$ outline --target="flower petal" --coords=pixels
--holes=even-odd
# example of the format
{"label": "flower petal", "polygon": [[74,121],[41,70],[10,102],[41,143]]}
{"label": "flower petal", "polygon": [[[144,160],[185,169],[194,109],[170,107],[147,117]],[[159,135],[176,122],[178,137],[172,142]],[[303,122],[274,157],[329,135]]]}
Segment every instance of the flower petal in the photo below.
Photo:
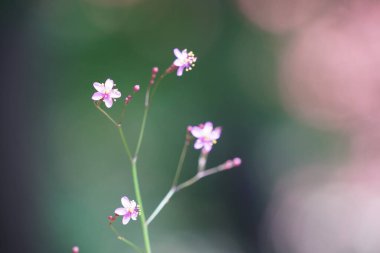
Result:
{"label": "flower petal", "polygon": [[126,214],[128,215],[124,215],[122,221],[123,225],[129,224],[127,223],[129,222],[131,217],[129,216],[131,215]]}
{"label": "flower petal", "polygon": [[124,207],[128,209],[129,209],[130,205],[130,201],[129,201],[128,197],[124,196],[121,198],[121,202],[123,206]]}
{"label": "flower petal", "polygon": [[222,131],[221,127],[218,127],[216,128],[211,132],[210,137],[211,140],[216,140],[220,138],[221,132]]}
{"label": "flower petal", "polygon": [[129,208],[131,209],[135,209],[136,205],[137,205],[135,201],[133,199],[131,202],[130,200]]}
{"label": "flower petal", "polygon": [[117,98],[121,97],[121,95],[120,91],[116,90],[118,89],[113,89],[112,91],[111,89],[110,96],[113,98]]}
{"label": "flower petal", "polygon": [[203,134],[207,135],[211,133],[213,129],[213,124],[210,122],[206,122],[204,125],[203,130]]}
{"label": "flower petal", "polygon": [[203,151],[207,153],[211,151],[213,144],[210,142],[206,142],[208,143],[204,143],[203,150]]}
{"label": "flower petal", "polygon": [[184,68],[186,67],[182,65],[181,67],[180,65],[177,71],[177,76],[182,76]]}
{"label": "flower petal", "polygon": [[176,59],[173,63],[174,65],[179,67],[179,66],[183,65],[183,61],[180,59]]}
{"label": "flower petal", "polygon": [[93,85],[95,89],[99,92],[104,92],[104,85],[98,82],[94,82]]}
{"label": "flower petal", "polygon": [[113,103],[113,101],[111,97],[111,96],[106,97],[108,98],[104,98],[104,100],[103,100],[107,108],[111,108]]}
{"label": "flower petal", "polygon": [[114,86],[114,81],[110,79],[107,79],[105,83],[105,86],[106,90],[111,90]]}
{"label": "flower petal", "polygon": [[126,208],[125,208],[119,207],[121,208],[117,208],[114,212],[116,214],[120,216],[122,216],[126,214],[128,213],[126,212],[128,212]]}
{"label": "flower petal", "polygon": [[187,58],[188,54],[187,56],[187,49],[184,49],[181,54],[182,54],[182,57]]}
{"label": "flower petal", "polygon": [[95,92],[92,97],[92,100],[96,100],[95,101],[99,100],[103,98],[103,93],[99,92]]}
{"label": "flower petal", "polygon": [[176,47],[173,51],[175,56],[178,58],[181,58],[182,56],[182,55],[179,49],[177,48]]}
{"label": "flower petal", "polygon": [[199,139],[198,138],[194,144],[194,148],[197,149],[201,149],[204,145],[204,143]]}
{"label": "flower petal", "polygon": [[136,220],[138,216],[139,213],[136,211],[132,213],[131,216],[132,220]]}
{"label": "flower petal", "polygon": [[191,132],[194,137],[198,138],[202,137],[203,130],[201,130],[203,129],[197,126],[195,126],[191,128]]}

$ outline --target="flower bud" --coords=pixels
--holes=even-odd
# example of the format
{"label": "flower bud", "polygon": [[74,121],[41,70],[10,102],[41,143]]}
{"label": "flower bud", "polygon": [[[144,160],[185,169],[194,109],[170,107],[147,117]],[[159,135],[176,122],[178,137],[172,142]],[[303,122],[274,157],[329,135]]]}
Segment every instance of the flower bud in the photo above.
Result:
{"label": "flower bud", "polygon": [[133,88],[134,92],[138,92],[140,90],[140,86],[139,85],[135,85]]}
{"label": "flower bud", "polygon": [[72,253],[79,253],[79,247],[78,246],[74,246],[72,249]]}
{"label": "flower bud", "polygon": [[152,74],[157,74],[159,70],[159,68],[157,67],[153,67],[152,70]]}

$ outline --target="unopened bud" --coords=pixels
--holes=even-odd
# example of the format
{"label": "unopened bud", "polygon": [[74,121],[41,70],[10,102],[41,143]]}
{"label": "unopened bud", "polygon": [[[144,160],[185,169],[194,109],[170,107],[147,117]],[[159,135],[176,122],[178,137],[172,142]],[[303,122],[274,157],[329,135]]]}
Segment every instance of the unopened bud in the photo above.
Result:
{"label": "unopened bud", "polygon": [[157,74],[159,70],[159,68],[157,67],[153,67],[152,70],[152,74]]}
{"label": "unopened bud", "polygon": [[79,247],[78,246],[74,246],[72,249],[72,253],[79,253]]}
{"label": "unopened bud", "polygon": [[237,157],[233,159],[233,163],[235,167],[240,166],[242,162],[242,160],[238,157]]}
{"label": "unopened bud", "polygon": [[138,92],[140,90],[140,86],[139,85],[135,85],[133,88],[134,92]]}
{"label": "unopened bud", "polygon": [[130,95],[128,95],[125,99],[125,104],[127,104],[132,100],[132,96]]}

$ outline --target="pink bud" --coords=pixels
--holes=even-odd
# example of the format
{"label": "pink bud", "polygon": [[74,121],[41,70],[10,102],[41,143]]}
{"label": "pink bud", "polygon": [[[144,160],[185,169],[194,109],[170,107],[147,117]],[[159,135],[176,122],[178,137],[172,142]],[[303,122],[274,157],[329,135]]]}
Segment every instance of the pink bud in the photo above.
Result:
{"label": "pink bud", "polygon": [[140,90],[140,86],[139,85],[135,85],[133,88],[134,92],[138,92]]}
{"label": "pink bud", "polygon": [[237,157],[233,159],[233,163],[235,167],[240,166],[242,162],[242,160],[238,157]]}
{"label": "pink bud", "polygon": [[133,96],[129,95],[125,98],[125,104],[127,104],[131,101],[132,97]]}
{"label": "pink bud", "polygon": [[108,219],[110,222],[114,220],[114,217],[110,215],[109,217],[108,215]]}
{"label": "pink bud", "polygon": [[192,128],[192,126],[188,126],[187,129],[188,132],[191,132]]}
{"label": "pink bud", "polygon": [[78,246],[74,246],[72,249],[72,253],[79,253],[79,247]]}
{"label": "pink bud", "polygon": [[159,70],[159,68],[157,67],[153,67],[152,72],[152,74],[157,74]]}

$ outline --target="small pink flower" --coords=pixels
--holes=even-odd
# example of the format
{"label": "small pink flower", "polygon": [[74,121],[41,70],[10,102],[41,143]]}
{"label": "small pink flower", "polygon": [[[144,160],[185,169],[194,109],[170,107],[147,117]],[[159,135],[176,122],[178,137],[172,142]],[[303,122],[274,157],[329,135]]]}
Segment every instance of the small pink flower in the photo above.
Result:
{"label": "small pink flower", "polygon": [[134,200],[130,201],[129,200],[126,196],[125,196],[121,198],[121,202],[123,206],[123,207],[118,208],[115,210],[115,214],[116,214],[123,217],[122,223],[125,225],[131,220],[129,219],[136,220],[139,214],[139,209],[135,201]]}
{"label": "small pink flower", "polygon": [[72,249],[72,253],[79,253],[79,247],[78,246],[74,246]]}
{"label": "small pink flower", "polygon": [[174,62],[173,64],[178,67],[177,72],[177,76],[182,76],[184,68],[187,71],[191,70],[194,66],[197,59],[192,51],[188,52],[187,53],[187,49],[185,49],[181,52],[178,48],[174,48],[174,53],[177,58]]}
{"label": "small pink flower", "polygon": [[220,137],[221,133],[221,127],[217,127],[213,130],[213,125],[210,121],[205,123],[198,126],[192,126],[190,130],[192,134],[197,140],[195,141],[194,148],[197,149],[202,149],[203,152],[207,153],[211,151],[213,144],[215,144]]}
{"label": "small pink flower", "polygon": [[93,94],[92,98],[94,101],[103,100],[107,108],[108,108],[112,107],[113,101],[116,101],[116,97],[117,98],[121,97],[121,93],[117,89],[113,89],[114,86],[116,86],[113,81],[114,80],[108,79],[107,79],[105,83],[94,82],[93,84],[94,88],[98,91]]}

